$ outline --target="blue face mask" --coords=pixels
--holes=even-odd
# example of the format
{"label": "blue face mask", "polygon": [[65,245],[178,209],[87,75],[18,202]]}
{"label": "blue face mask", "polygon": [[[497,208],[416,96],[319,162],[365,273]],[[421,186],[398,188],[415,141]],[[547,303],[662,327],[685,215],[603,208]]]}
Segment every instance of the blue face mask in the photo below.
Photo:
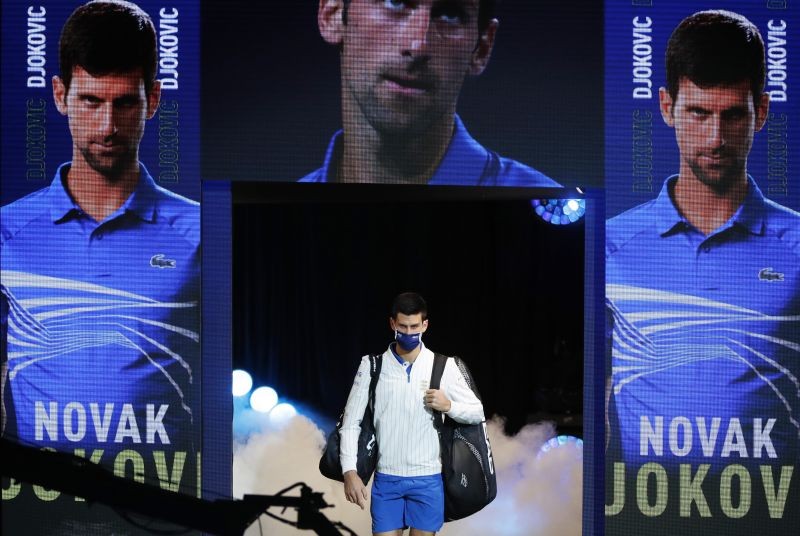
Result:
{"label": "blue face mask", "polygon": [[406,351],[410,351],[414,349],[421,343],[422,333],[414,333],[412,334],[402,333],[398,331],[395,331],[395,339],[399,345],[401,347]]}

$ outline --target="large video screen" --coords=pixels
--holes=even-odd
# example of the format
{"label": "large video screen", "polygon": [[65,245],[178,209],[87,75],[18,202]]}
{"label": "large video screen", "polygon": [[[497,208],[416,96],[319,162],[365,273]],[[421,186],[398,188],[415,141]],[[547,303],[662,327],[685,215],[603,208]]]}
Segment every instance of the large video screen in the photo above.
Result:
{"label": "large video screen", "polygon": [[445,2],[299,1],[255,4],[241,0],[203,4],[204,98],[215,97],[204,117],[205,177],[211,179],[491,186],[601,186],[602,172],[602,78],[601,3],[587,0],[569,3],[466,1]]}
{"label": "large video screen", "polygon": [[[181,0],[165,4],[144,0],[137,5],[122,3],[37,2],[2,2],[2,159],[0,180],[3,325],[3,438],[37,449],[63,451],[92,461],[115,475],[197,497],[203,494],[200,316],[199,2]],[[113,511],[93,501],[4,477],[2,489],[2,533],[16,534],[136,534],[175,527]]]}
{"label": "large video screen", "polygon": [[606,296],[609,338],[606,473],[606,534],[791,534],[799,527],[797,470],[800,454],[800,297],[796,288],[800,277],[800,194],[790,178],[796,150],[798,104],[792,86],[798,47],[795,37],[800,11],[785,1],[646,2],[607,1],[605,14],[606,254]]}

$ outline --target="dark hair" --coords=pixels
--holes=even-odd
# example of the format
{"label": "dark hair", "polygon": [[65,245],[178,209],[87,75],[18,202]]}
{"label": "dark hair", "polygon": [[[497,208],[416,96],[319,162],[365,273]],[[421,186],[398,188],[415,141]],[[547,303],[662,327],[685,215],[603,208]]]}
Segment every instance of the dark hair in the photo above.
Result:
{"label": "dark hair", "polygon": [[78,7],[70,16],[62,29],[59,45],[59,54],[61,77],[68,92],[74,67],[79,66],[93,76],[101,76],[114,73],[122,73],[141,68],[146,91],[149,93],[155,81],[157,66],[157,44],[155,27],[149,15],[135,4],[121,0],[96,0]]}
{"label": "dark hair", "polygon": [[[494,18],[495,6],[498,0],[480,0],[479,6],[478,25],[479,34],[483,34],[490,22]],[[344,4],[343,21],[347,25],[347,17],[348,7],[351,0],[343,0]]]}
{"label": "dark hair", "polygon": [[427,305],[422,296],[414,292],[406,292],[400,294],[394,298],[391,309],[391,317],[396,319],[398,314],[401,313],[407,315],[421,314],[423,320],[427,319]]}
{"label": "dark hair", "polygon": [[673,101],[677,98],[678,89],[681,78],[686,77],[701,88],[732,84],[748,79],[754,101],[760,98],[764,88],[766,68],[764,42],[756,26],[741,14],[723,10],[711,10],[696,13],[683,20],[673,32],[668,42],[665,58],[666,62],[667,89]]}

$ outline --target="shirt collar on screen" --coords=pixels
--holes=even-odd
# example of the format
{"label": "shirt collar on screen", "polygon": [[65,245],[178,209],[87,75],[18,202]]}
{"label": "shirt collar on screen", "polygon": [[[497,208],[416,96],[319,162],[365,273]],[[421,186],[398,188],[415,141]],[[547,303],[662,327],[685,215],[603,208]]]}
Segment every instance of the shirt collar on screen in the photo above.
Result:
{"label": "shirt collar on screen", "polygon": [[[765,218],[766,200],[753,179],[748,174],[748,193],[743,203],[726,224],[722,226],[720,230],[736,225],[745,229],[752,234],[758,235],[763,234],[766,224]],[[659,234],[663,236],[682,231],[690,225],[686,219],[682,217],[672,201],[669,193],[678,179],[678,175],[673,175],[666,179],[658,196],[654,201],[654,211],[656,215],[656,227]]]}
{"label": "shirt collar on screen", "polygon": [[[454,133],[443,159],[428,183],[430,185],[449,185],[478,184],[481,178],[489,158],[487,150],[476,141],[467,131],[460,117],[456,114],[454,122]],[[334,182],[336,178],[336,170],[342,155],[343,133],[340,129],[332,138],[326,151],[322,172],[325,182]]]}
{"label": "shirt collar on screen", "polygon": [[[157,187],[154,180],[143,164],[139,162],[140,174],[136,189],[120,208],[107,218],[107,221],[117,217],[122,214],[129,212],[134,214],[144,221],[151,222],[155,220],[156,210],[155,192]],[[67,173],[71,164],[68,162],[60,165],[50,186],[47,196],[52,222],[57,223],[80,213],[80,208],[71,198],[64,187],[63,180]]]}

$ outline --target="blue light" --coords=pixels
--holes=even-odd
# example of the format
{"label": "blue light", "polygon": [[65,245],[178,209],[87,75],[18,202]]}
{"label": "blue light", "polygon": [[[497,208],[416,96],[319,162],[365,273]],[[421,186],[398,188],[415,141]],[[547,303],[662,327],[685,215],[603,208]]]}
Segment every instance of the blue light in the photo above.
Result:
{"label": "blue light", "polygon": [[572,436],[560,435],[547,440],[540,448],[540,455],[554,449],[568,445],[574,445],[574,446],[582,449],[583,441],[579,438]]}
{"label": "blue light", "polygon": [[275,407],[278,401],[278,396],[276,391],[270,387],[260,387],[253,391],[250,397],[250,405],[253,410],[263,413],[268,413]]}
{"label": "blue light", "polygon": [[531,204],[536,214],[546,222],[556,225],[564,225],[576,222],[585,214],[585,199],[532,199]]}
{"label": "blue light", "polygon": [[294,406],[288,403],[279,403],[269,413],[270,422],[275,426],[282,426],[289,422],[297,413],[297,411]]}
{"label": "blue light", "polygon": [[253,381],[251,376],[248,372],[238,369],[233,371],[232,376],[232,393],[234,397],[241,397],[246,395],[252,389]]}

